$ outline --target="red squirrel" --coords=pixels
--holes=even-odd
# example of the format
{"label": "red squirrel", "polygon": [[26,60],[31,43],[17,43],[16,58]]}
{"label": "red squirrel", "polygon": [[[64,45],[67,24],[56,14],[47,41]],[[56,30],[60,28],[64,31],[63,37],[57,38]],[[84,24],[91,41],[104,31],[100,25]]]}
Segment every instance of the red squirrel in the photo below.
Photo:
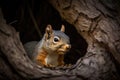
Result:
{"label": "red squirrel", "polygon": [[[31,47],[30,44],[32,43],[29,43],[25,44],[25,48],[29,55],[32,60],[39,65],[45,66],[48,67],[52,67],[63,66],[64,64],[64,56],[66,52],[70,50],[71,46],[70,44],[70,40],[68,36],[63,32],[65,32],[65,28],[63,24],[61,27],[61,30],[53,30],[51,25],[48,25],[46,28],[45,33],[43,37],[40,42],[34,44],[35,47]],[[33,51],[32,52],[28,51],[32,48]],[[29,46],[29,50],[28,48]]]}

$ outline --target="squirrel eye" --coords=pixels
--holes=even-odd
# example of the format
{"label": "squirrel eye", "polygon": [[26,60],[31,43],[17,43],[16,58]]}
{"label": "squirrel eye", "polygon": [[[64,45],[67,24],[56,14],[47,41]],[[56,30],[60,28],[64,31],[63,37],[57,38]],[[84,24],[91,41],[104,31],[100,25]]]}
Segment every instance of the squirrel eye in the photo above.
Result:
{"label": "squirrel eye", "polygon": [[59,42],[60,38],[57,36],[54,37],[54,42]]}

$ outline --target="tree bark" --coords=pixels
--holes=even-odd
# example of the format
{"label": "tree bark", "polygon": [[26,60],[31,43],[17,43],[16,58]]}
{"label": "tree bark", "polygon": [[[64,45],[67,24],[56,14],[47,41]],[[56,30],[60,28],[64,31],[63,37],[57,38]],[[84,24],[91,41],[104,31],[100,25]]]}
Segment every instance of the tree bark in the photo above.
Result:
{"label": "tree bark", "polygon": [[[91,52],[91,53],[96,55],[100,57],[95,57],[91,56],[94,58],[93,63],[98,62],[96,63],[102,63],[103,65],[105,61],[105,64],[111,62],[111,59],[107,60],[108,56],[105,59],[106,54],[112,54],[112,55],[117,62],[120,67],[120,64],[120,28],[120,15],[118,10],[116,9],[119,8],[119,1],[114,0],[103,0],[105,1],[99,0],[89,0],[91,1],[83,0],[49,0],[49,1],[53,6],[59,13],[63,19],[64,19],[75,27],[81,36],[87,41],[88,45],[86,56]],[[86,60],[88,64],[90,62]],[[86,75],[85,73],[84,77]],[[96,64],[98,65],[100,64]],[[97,58],[97,61],[96,60]],[[101,64],[100,65],[102,66]],[[90,71],[90,68],[89,69]]]}
{"label": "tree bark", "polygon": [[[88,44],[86,55],[78,60],[76,64],[71,67],[48,68],[44,68],[33,63],[28,57],[24,49],[19,37],[19,33],[11,26],[6,24],[6,22],[0,10],[0,62],[0,71],[0,79],[6,79],[5,75],[6,76],[10,79],[12,80],[14,78],[15,80],[34,79],[47,80],[49,77],[49,80],[58,80],[56,79],[63,80],[118,80],[120,79],[117,75],[116,69],[111,57],[110,54],[112,54],[112,55],[116,61],[120,64],[120,36],[119,31],[120,33],[119,20],[119,14],[116,9],[117,9],[115,5],[113,4],[112,0],[104,0],[106,1],[98,0],[88,0],[90,1],[84,0],[49,0],[50,4],[52,4],[60,14],[62,18],[63,18],[71,24],[74,25],[77,30],[81,36],[85,39]],[[113,17],[116,16],[118,17]]]}
{"label": "tree bark", "polygon": [[119,11],[117,9],[119,4],[114,4],[119,2],[111,0],[104,0],[106,1],[98,0],[89,0],[91,1],[83,0],[60,0],[62,1],[54,0],[50,0],[49,2],[55,7],[60,14],[62,18],[69,22],[70,24],[74,25],[78,32],[84,37],[87,42],[89,46],[93,44],[96,40],[98,42],[96,43],[101,43],[105,45],[109,50],[117,61],[120,63],[120,30],[119,24],[120,26]]}

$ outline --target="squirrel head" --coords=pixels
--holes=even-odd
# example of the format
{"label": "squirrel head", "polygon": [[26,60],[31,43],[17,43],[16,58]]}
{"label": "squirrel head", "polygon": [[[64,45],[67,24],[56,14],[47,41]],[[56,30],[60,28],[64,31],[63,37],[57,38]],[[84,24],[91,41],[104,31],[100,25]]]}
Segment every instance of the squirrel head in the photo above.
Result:
{"label": "squirrel head", "polygon": [[44,36],[45,41],[44,39],[44,49],[46,49],[49,54],[50,52],[52,53],[65,54],[68,50],[69,52],[70,47],[71,49],[70,41],[69,37],[64,33],[65,31],[65,27],[66,26],[62,25],[60,30],[53,30],[51,25],[48,25],[46,28]]}

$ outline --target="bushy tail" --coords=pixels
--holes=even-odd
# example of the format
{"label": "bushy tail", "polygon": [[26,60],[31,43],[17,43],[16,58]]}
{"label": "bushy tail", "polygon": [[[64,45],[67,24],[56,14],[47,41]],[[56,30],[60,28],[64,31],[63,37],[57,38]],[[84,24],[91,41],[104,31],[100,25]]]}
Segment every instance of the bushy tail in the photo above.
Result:
{"label": "bushy tail", "polygon": [[27,53],[31,60],[33,58],[33,54],[35,49],[35,45],[36,46],[38,42],[36,41],[32,41],[27,43],[26,44],[25,42],[24,47]]}

